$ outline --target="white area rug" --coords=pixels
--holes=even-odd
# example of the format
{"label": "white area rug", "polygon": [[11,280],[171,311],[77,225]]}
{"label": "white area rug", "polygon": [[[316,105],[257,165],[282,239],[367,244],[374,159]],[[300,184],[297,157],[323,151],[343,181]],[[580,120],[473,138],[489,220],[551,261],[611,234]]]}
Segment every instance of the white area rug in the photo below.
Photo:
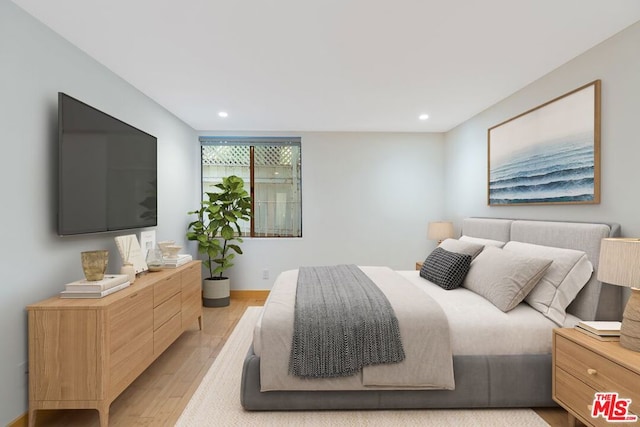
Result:
{"label": "white area rug", "polygon": [[436,410],[407,410],[276,412],[248,412],[243,410],[240,403],[240,382],[243,361],[252,340],[253,330],[262,308],[249,306],[177,422],[177,426],[312,426],[449,426],[524,427],[549,426],[530,409]]}

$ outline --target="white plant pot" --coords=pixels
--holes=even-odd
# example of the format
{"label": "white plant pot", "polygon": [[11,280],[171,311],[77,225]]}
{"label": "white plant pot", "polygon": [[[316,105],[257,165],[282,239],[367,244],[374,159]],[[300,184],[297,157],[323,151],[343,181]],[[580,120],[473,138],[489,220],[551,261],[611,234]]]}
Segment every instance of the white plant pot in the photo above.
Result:
{"label": "white plant pot", "polygon": [[219,307],[228,306],[230,302],[230,279],[226,278],[221,279],[203,279],[203,306],[208,307]]}

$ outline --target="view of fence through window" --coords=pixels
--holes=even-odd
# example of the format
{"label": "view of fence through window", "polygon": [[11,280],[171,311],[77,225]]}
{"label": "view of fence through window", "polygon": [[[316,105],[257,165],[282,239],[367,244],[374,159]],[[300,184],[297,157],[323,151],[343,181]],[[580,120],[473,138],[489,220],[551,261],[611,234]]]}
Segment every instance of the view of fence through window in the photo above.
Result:
{"label": "view of fence through window", "polygon": [[202,151],[202,185],[203,193],[216,191],[215,184],[220,183],[225,176],[235,175],[244,179],[246,188],[253,196],[253,225],[250,220],[241,225],[242,235],[256,237],[302,237],[301,200],[301,150],[299,138],[278,139],[274,138],[227,138],[201,137]]}

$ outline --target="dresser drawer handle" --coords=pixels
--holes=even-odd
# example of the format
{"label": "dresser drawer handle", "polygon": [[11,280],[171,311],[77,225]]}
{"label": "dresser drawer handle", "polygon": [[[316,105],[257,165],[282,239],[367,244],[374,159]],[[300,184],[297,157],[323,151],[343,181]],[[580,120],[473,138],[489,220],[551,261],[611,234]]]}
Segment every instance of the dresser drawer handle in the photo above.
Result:
{"label": "dresser drawer handle", "polygon": [[133,298],[138,296],[138,293],[137,292],[131,295],[130,296],[129,298]]}
{"label": "dresser drawer handle", "polygon": [[593,405],[587,405],[588,412],[591,414],[593,409]]}
{"label": "dresser drawer handle", "polygon": [[597,374],[597,370],[590,368],[588,368],[587,371],[588,374],[592,376]]}

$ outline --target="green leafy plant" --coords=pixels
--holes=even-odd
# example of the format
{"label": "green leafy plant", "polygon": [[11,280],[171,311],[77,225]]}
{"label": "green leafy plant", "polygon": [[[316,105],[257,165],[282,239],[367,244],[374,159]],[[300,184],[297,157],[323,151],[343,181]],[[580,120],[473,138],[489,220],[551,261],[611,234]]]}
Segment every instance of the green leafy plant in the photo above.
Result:
{"label": "green leafy plant", "polygon": [[187,239],[193,241],[197,241],[199,252],[207,255],[207,259],[203,261],[209,271],[209,279],[223,279],[222,273],[233,265],[232,261],[236,254],[243,254],[242,250],[237,243],[242,243],[241,232],[239,221],[249,220],[251,216],[251,198],[244,187],[244,182],[242,178],[233,175],[223,178],[223,182],[215,185],[221,192],[206,192],[208,200],[201,201],[201,208],[187,213],[197,215],[197,219],[188,225]]}

